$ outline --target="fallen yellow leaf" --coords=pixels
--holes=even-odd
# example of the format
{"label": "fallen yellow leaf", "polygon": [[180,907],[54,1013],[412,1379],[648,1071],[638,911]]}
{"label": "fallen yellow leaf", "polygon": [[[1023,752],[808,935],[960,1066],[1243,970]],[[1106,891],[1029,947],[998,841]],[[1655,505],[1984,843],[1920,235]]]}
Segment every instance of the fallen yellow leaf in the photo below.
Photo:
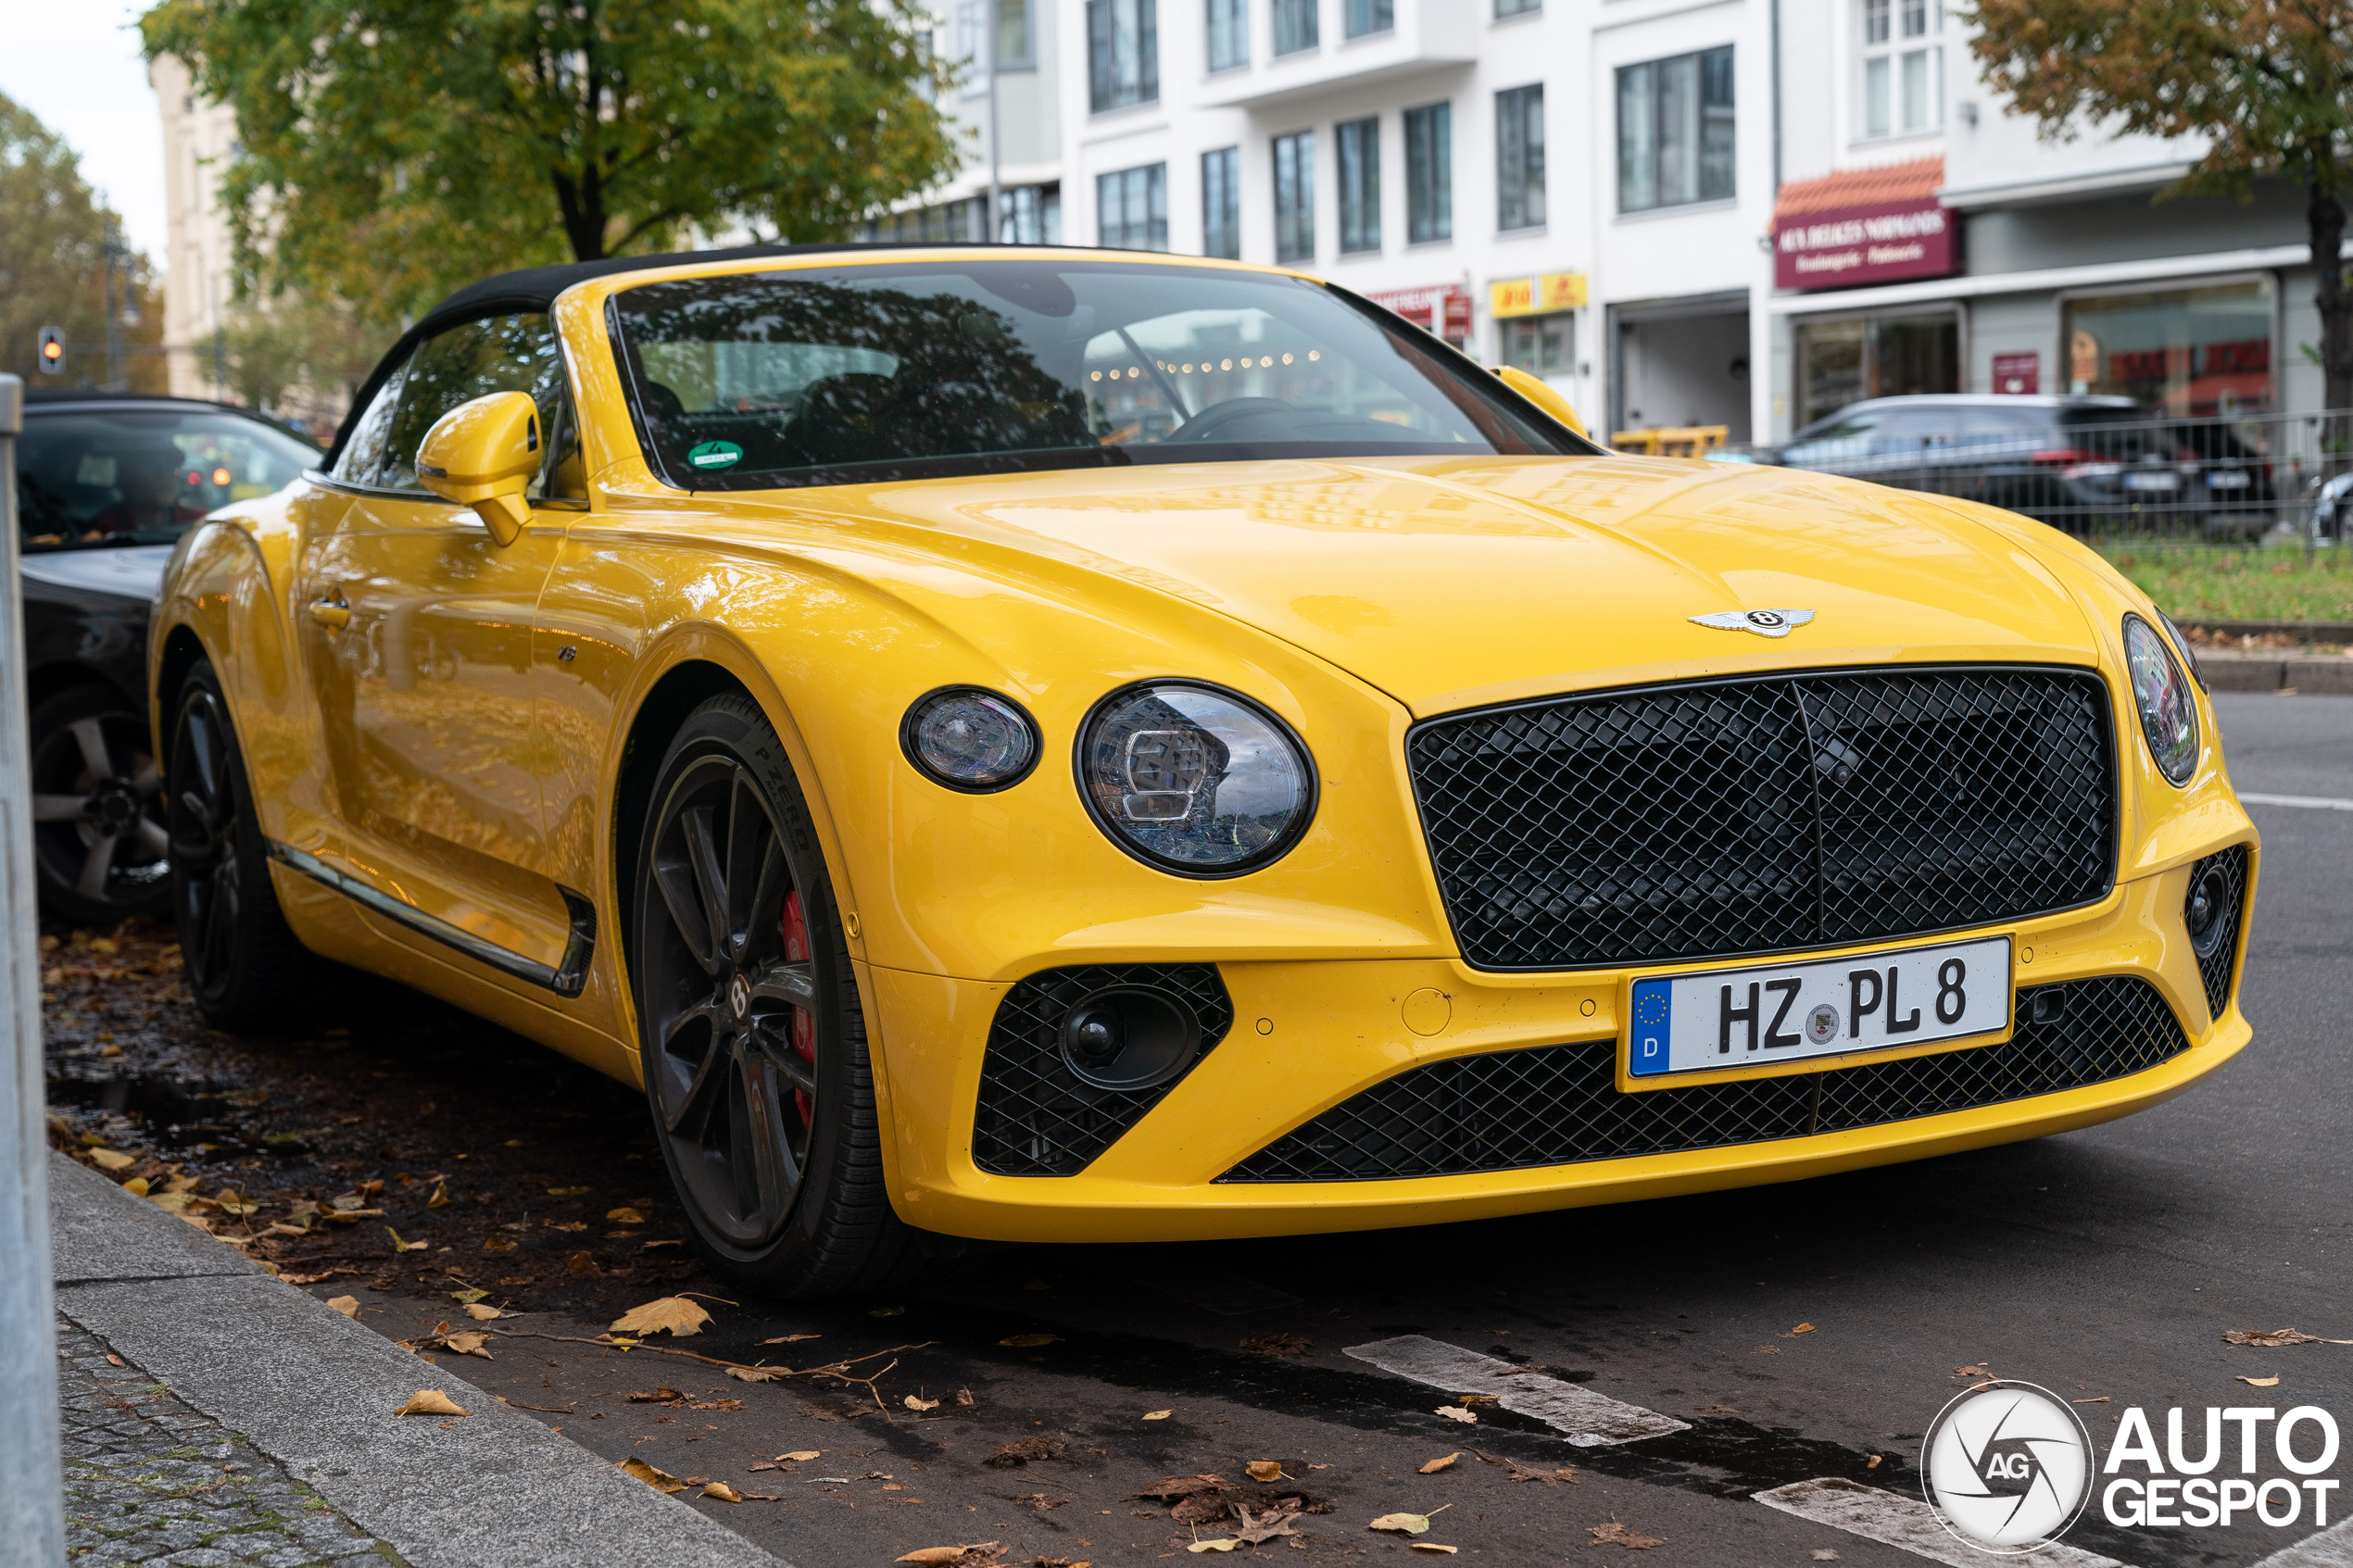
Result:
{"label": "fallen yellow leaf", "polygon": [[1197,1553],[1213,1551],[1229,1552],[1241,1543],[1237,1538],[1201,1539],[1191,1542],[1188,1548],[1189,1552]]}
{"label": "fallen yellow leaf", "polygon": [[613,1331],[643,1336],[668,1331],[676,1338],[697,1334],[712,1319],[698,1303],[686,1297],[665,1297],[636,1306],[609,1326]]}
{"label": "fallen yellow leaf", "polygon": [[223,1212],[234,1216],[247,1216],[258,1211],[260,1204],[243,1197],[233,1189],[225,1188],[213,1198],[214,1205]]}
{"label": "fallen yellow leaf", "polygon": [[446,1180],[437,1182],[425,1205],[429,1208],[436,1208],[447,1206],[451,1200],[447,1195]]}
{"label": "fallen yellow leaf", "polygon": [[904,1407],[910,1411],[922,1411],[937,1408],[940,1401],[935,1399],[927,1400],[920,1399],[914,1395],[911,1394],[904,1397],[902,1402]]}
{"label": "fallen yellow leaf", "polygon": [[497,1320],[503,1316],[502,1311],[498,1309],[477,1302],[464,1304],[463,1310],[472,1320],[484,1322]]}
{"label": "fallen yellow leaf", "polygon": [[469,1306],[485,1299],[491,1292],[478,1288],[469,1287],[450,1292],[451,1298],[461,1306]]}
{"label": "fallen yellow leaf", "polygon": [[136,1162],[134,1157],[106,1148],[91,1148],[89,1155],[91,1160],[105,1170],[115,1171],[126,1168]]}
{"label": "fallen yellow leaf", "polygon": [[1438,1473],[1453,1465],[1459,1458],[1459,1450],[1433,1460],[1418,1467],[1418,1473],[1426,1474]]}
{"label": "fallen yellow leaf", "polygon": [[1270,1483],[1283,1479],[1281,1461],[1271,1460],[1250,1461],[1246,1465],[1246,1473],[1252,1480],[1265,1483]]}
{"label": "fallen yellow leaf", "polygon": [[969,1552],[981,1553],[993,1553],[999,1549],[1000,1543],[992,1541],[966,1546],[963,1545],[927,1548],[913,1550],[896,1560],[900,1562],[922,1564],[939,1564],[954,1562]]}
{"label": "fallen yellow leaf", "polygon": [[2278,1376],[2261,1378],[2240,1376],[2238,1380],[2251,1386],[2267,1388],[2278,1386],[2281,1380]]}
{"label": "fallen yellow leaf", "polygon": [[1173,1414],[1173,1411],[1167,1410],[1163,1410],[1147,1412],[1140,1418],[1146,1421],[1158,1421],[1167,1419]]}
{"label": "fallen yellow leaf", "polygon": [[1445,1554],[1455,1554],[1458,1550],[1457,1547],[1430,1542],[1416,1541],[1409,1544],[1413,1549]]}
{"label": "fallen yellow leaf", "polygon": [[123,1189],[142,1197],[149,1196],[150,1185],[146,1177],[133,1177],[121,1184]]}
{"label": "fallen yellow leaf", "polygon": [[632,1458],[620,1462],[617,1467],[628,1474],[664,1493],[673,1493],[686,1489],[686,1483],[674,1476],[653,1466],[640,1459]]}
{"label": "fallen yellow leaf", "polygon": [[327,1303],[333,1309],[356,1321],[359,1314],[359,1304],[356,1297],[346,1295],[329,1299]]}
{"label": "fallen yellow leaf", "polygon": [[479,1356],[486,1360],[493,1359],[484,1347],[488,1336],[481,1332],[467,1331],[446,1336],[442,1342],[447,1348],[455,1353]]}
{"label": "fallen yellow leaf", "polygon": [[796,1450],[776,1456],[776,1462],[802,1462],[821,1457],[821,1450]]}
{"label": "fallen yellow leaf", "polygon": [[591,1189],[584,1185],[575,1186],[553,1187],[547,1189],[548,1196],[555,1197],[573,1197],[586,1195]]}
{"label": "fallen yellow leaf", "polygon": [[1793,1335],[1800,1335],[1808,1334],[1816,1331],[1815,1325],[1808,1322],[1794,1326],[1790,1332]]}
{"label": "fallen yellow leaf", "polygon": [[1003,1337],[998,1342],[1000,1346],[1012,1348],[1036,1348],[1058,1342],[1062,1336],[1051,1334],[1032,1333]]}
{"label": "fallen yellow leaf", "polygon": [[790,1374],[790,1369],[783,1368],[729,1366],[726,1370],[726,1375],[736,1380],[754,1384],[779,1381]]}
{"label": "fallen yellow leaf", "polygon": [[646,1223],[645,1219],[641,1212],[633,1207],[622,1206],[609,1210],[605,1216],[608,1221],[626,1225],[636,1225]]}
{"label": "fallen yellow leaf", "polygon": [[413,1250],[424,1250],[429,1248],[430,1243],[422,1240],[411,1242],[404,1241],[396,1230],[387,1225],[385,1228],[395,1246],[396,1253],[403,1253]]}
{"label": "fallen yellow leaf", "polygon": [[[1431,1515],[1407,1512],[1396,1512],[1381,1516],[1371,1522],[1369,1527],[1377,1530],[1392,1531],[1412,1535],[1423,1535],[1429,1527]],[[1453,1505],[1443,1505],[1441,1509],[1432,1511],[1433,1514]]]}
{"label": "fallen yellow leaf", "polygon": [[1458,1406],[1443,1406],[1436,1409],[1435,1413],[1464,1424],[1475,1424],[1478,1418],[1474,1412],[1468,1409]]}
{"label": "fallen yellow leaf", "polygon": [[450,1400],[444,1390],[419,1390],[394,1413],[397,1416],[426,1415],[445,1415],[466,1416],[469,1412]]}
{"label": "fallen yellow leaf", "polygon": [[744,1500],[743,1496],[723,1482],[711,1481],[704,1486],[701,1495],[734,1503],[739,1503]]}

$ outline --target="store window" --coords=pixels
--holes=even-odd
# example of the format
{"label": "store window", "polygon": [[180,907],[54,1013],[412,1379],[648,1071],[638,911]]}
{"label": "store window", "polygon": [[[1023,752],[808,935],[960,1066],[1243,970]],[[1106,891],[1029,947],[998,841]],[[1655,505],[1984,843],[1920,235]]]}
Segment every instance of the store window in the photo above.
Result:
{"label": "store window", "polygon": [[1316,48],[1319,43],[1319,0],[1272,0],[1273,54],[1278,56]]}
{"label": "store window", "polygon": [[1335,128],[1340,207],[1340,247],[1342,253],[1378,252],[1381,245],[1379,119],[1376,117],[1339,124]]}
{"label": "store window", "polygon": [[1390,31],[1394,24],[1393,0],[1344,0],[1344,34],[1351,39]]}
{"label": "store window", "polygon": [[1166,165],[1156,164],[1098,176],[1099,245],[1107,248],[1165,251],[1169,248],[1166,197]]}
{"label": "store window", "polygon": [[1442,103],[1407,110],[1403,117],[1407,166],[1408,242],[1416,245],[1450,240],[1452,236],[1451,173],[1451,105]]}
{"label": "store window", "polygon": [[1860,0],[1863,127],[1866,137],[1926,132],[1942,124],[1941,46],[1931,41],[1941,29],[1942,6],[1938,0]]}
{"label": "store window", "polygon": [[1277,261],[1283,264],[1312,260],[1315,253],[1315,139],[1313,132],[1302,132],[1273,138],[1277,247]]}
{"label": "store window", "polygon": [[1570,375],[1574,366],[1574,312],[1560,312],[1508,319],[1499,323],[1502,362],[1547,379]]}
{"label": "store window", "polygon": [[1249,64],[1249,0],[1206,0],[1208,69],[1214,72],[1241,68]]}
{"label": "store window", "polygon": [[1627,213],[1731,197],[1734,194],[1734,51],[1729,46],[1618,69],[1617,73],[1619,210]]}
{"label": "store window", "polygon": [[1855,402],[1883,396],[1954,393],[1960,390],[1959,326],[1957,313],[1948,310],[1922,314],[1877,316],[1823,322],[1802,322],[1797,328],[1797,426],[1804,427]]}
{"label": "store window", "polygon": [[1090,108],[1097,114],[1158,100],[1156,0],[1087,0]]}
{"label": "store window", "polygon": [[2200,288],[2077,298],[2063,303],[2062,358],[2072,392],[2131,396],[2174,417],[2259,415],[2277,407],[2271,354],[2274,309],[2272,284],[2269,279]]}
{"label": "store window", "polygon": [[1239,147],[1229,147],[1203,153],[1202,160],[1203,215],[1203,255],[1210,257],[1238,259],[1240,254],[1240,211]]}
{"label": "store window", "polygon": [[1547,220],[1543,89],[1541,84],[1497,93],[1495,97],[1497,135],[1498,228],[1504,231],[1542,226]]}

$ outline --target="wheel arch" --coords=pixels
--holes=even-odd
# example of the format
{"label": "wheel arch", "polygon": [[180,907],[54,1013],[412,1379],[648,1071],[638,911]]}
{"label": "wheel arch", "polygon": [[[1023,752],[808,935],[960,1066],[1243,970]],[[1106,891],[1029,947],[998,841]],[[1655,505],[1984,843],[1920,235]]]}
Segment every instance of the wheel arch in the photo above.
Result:
{"label": "wheel arch", "polygon": [[704,659],[689,658],[668,669],[649,688],[632,715],[621,749],[611,799],[611,872],[624,989],[631,985],[635,972],[636,866],[644,837],[645,822],[668,745],[697,707],[711,697],[733,693],[759,704],[759,697],[728,667]]}
{"label": "wheel arch", "polygon": [[168,705],[197,663],[208,656],[202,641],[194,628],[182,622],[170,628],[154,664],[155,673],[150,707],[158,769],[162,769],[167,753],[163,730]]}

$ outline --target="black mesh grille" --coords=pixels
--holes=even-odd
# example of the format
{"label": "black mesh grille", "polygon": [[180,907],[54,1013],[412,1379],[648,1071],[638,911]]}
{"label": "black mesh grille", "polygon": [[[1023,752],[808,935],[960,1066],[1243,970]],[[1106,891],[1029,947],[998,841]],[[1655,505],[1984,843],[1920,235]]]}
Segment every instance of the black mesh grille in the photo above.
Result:
{"label": "black mesh grille", "polygon": [[1434,864],[1465,958],[1481,969],[1549,969],[1762,953],[1942,931],[2062,909],[2104,897],[2112,878],[2116,791],[2107,687],[2095,674],[2043,668],[1975,668],[1787,675],[1557,699],[1432,720],[1412,731],[1407,753]]}
{"label": "black mesh grille", "polygon": [[1063,1176],[1078,1173],[1143,1117],[1184,1075],[1143,1091],[1105,1090],[1082,1082],[1070,1073],[1060,1051],[1059,1030],[1067,1009],[1092,992],[1115,985],[1153,987],[1175,994],[1191,1007],[1203,1035],[1195,1062],[1222,1039],[1233,1021],[1230,1000],[1214,964],[1076,966],[1041,972],[1014,985],[997,1009],[986,1050],[975,1126],[974,1158],[981,1171],[1005,1175]]}
{"label": "black mesh grille", "polygon": [[2210,871],[2221,871],[2225,891],[2221,913],[2217,918],[2225,923],[2214,949],[2199,960],[2200,973],[2211,1017],[2221,1019],[2229,1003],[2238,947],[2239,929],[2244,914],[2248,852],[2246,845],[2238,845],[2201,860],[2194,867],[2189,884],[2191,896]]}
{"label": "black mesh grille", "polygon": [[1614,1085],[1617,1041],[1592,1041],[1462,1057],[1414,1068],[1350,1098],[1237,1165],[1218,1180],[1234,1183],[1376,1180],[1501,1171],[1743,1144],[1880,1124],[2023,1098],[2112,1079],[2154,1066],[2186,1049],[2189,1042],[2156,988],[2139,977],[2102,977],[2018,991],[2015,1033],[2008,1042],[1890,1062],[1781,1077],[1621,1094]]}

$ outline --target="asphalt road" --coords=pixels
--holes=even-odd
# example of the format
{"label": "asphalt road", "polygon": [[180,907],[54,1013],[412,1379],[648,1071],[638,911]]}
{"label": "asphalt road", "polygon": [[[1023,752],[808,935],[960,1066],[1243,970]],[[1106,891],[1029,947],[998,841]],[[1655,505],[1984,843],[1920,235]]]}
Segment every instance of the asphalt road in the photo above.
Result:
{"label": "asphalt road", "polygon": [[[998,1541],[1009,1561],[1134,1562],[1176,1554],[1197,1533],[1135,1492],[1164,1477],[1213,1472],[1265,1496],[1300,1489],[1332,1508],[1299,1520],[1304,1542],[1255,1549],[1306,1557],[1411,1556],[1404,1539],[1367,1529],[1376,1514],[1435,1513],[1427,1540],[1491,1560],[1581,1562],[1642,1549],[1644,1562],[1917,1564],[1924,1556],[1759,1505],[1757,1490],[1829,1475],[1917,1498],[1920,1434],[1977,1367],[2075,1399],[2103,1452],[2124,1409],[2188,1408],[2194,1454],[2207,1407],[2320,1405],[2353,1427],[2353,1346],[2230,1347],[2224,1330],[2289,1328],[2353,1340],[2353,1146],[2343,1020],[2353,1009],[2353,811],[2255,806],[2266,852],[2244,994],[2256,1044],[2189,1094],[2131,1120],[2025,1144],[1787,1185],[1501,1222],[1283,1241],[1001,1252],[951,1286],[897,1299],[802,1308],[711,1302],[715,1323],[686,1346],[717,1357],[811,1363],[903,1345],[870,1391],[820,1379],[749,1387],[691,1361],[514,1339],[463,1372],[599,1451],[779,1499],[695,1504],[804,1568],[886,1563],[914,1548]],[[1665,1436],[1579,1449],[1536,1420],[1481,1406],[1472,1425],[1436,1413],[1452,1397],[1344,1353],[1403,1335],[1544,1367],[1589,1390],[1691,1424]],[[2225,750],[2245,793],[2353,797],[2353,698],[2224,696]],[[2068,1544],[2129,1564],[2255,1564],[2313,1532],[2308,1498],[2293,1526],[2114,1528],[2089,1512]],[[369,1322],[397,1337],[431,1326],[432,1306],[362,1290]],[[1034,1436],[1064,1445],[1063,1456],[1010,1467],[984,1462],[1001,1445]],[[507,1325],[558,1336],[602,1328],[542,1311]],[[665,1386],[740,1411],[628,1401]],[[1279,1460],[1290,1482],[1262,1487],[1241,1479],[1248,1461]],[[1662,1544],[1638,1549],[1594,1540],[1610,1521]],[[780,1471],[749,1465],[796,1449],[821,1455]],[[1306,1343],[1287,1357],[1252,1353],[1275,1335]],[[1522,1470],[1575,1469],[1573,1483],[1510,1478]],[[2353,1432],[2330,1474],[2353,1479]],[[2265,1444],[2259,1478],[2285,1475]]]}

